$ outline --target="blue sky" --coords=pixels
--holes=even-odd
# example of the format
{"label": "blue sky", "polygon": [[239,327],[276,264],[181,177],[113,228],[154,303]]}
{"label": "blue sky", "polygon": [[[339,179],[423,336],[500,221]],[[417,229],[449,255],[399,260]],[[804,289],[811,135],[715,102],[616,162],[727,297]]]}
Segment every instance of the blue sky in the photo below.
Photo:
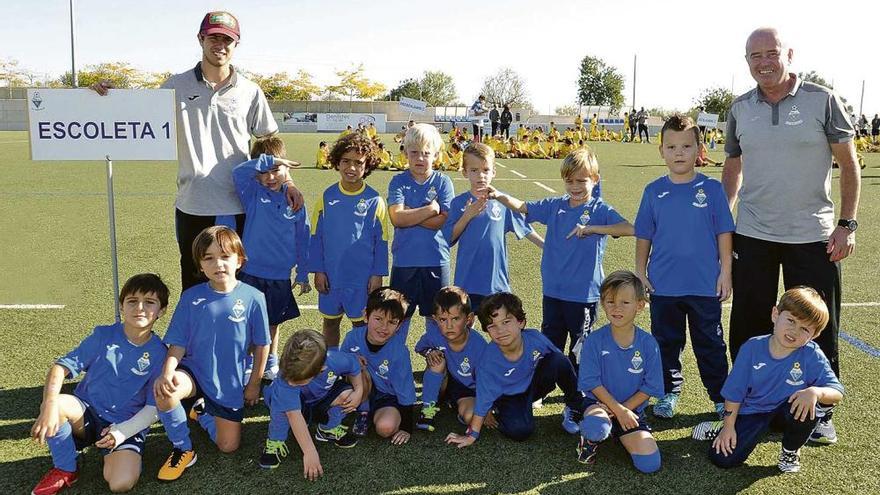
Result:
{"label": "blue sky", "polygon": [[[425,70],[442,70],[454,76],[460,100],[471,102],[485,78],[503,67],[511,67],[524,78],[532,101],[541,113],[575,100],[578,62],[585,55],[598,56],[616,67],[627,77],[626,100],[631,102],[633,55],[638,54],[637,106],[687,109],[704,87],[723,86],[741,94],[753,85],[743,58],[745,37],[757,26],[776,25],[795,51],[794,70],[815,70],[835,83],[836,89],[858,109],[862,80],[866,80],[865,113],[880,113],[880,65],[873,60],[871,47],[880,17],[880,2],[861,0],[842,3],[800,3],[745,0],[738,2],[635,0],[629,2],[595,1],[519,0],[468,2],[372,1],[182,1],[156,0],[147,2],[76,0],[77,65],[123,60],[143,70],[179,72],[193,66],[201,54],[195,38],[202,15],[209,10],[228,9],[240,19],[243,39],[234,56],[234,63],[261,73],[307,69],[320,84],[333,83],[333,71],[364,63],[368,76],[392,87],[404,78],[417,76]],[[33,72],[57,75],[70,68],[68,0],[4,0],[0,34],[0,59],[14,59]]]}

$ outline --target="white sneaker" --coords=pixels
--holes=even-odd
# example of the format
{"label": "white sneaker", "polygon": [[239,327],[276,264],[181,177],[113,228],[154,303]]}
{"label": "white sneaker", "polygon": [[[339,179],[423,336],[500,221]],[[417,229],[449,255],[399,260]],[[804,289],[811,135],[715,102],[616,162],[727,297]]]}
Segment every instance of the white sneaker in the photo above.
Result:
{"label": "white sneaker", "polygon": [[276,366],[267,367],[264,372],[263,377],[264,380],[273,381],[277,376],[280,370],[279,366],[275,365]]}

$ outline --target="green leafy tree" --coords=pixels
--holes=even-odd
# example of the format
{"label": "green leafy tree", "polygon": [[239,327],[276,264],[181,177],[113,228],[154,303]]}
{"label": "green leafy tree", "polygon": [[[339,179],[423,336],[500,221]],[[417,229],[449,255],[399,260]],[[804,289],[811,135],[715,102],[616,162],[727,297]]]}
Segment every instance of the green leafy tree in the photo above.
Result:
{"label": "green leafy tree", "polygon": [[303,70],[299,70],[296,77],[292,77],[286,72],[280,72],[269,76],[265,76],[258,74],[250,74],[251,78],[261,87],[268,100],[282,100],[305,101],[310,100],[321,93],[321,88],[312,82],[312,75]]}
{"label": "green leafy tree", "polygon": [[420,79],[409,78],[401,81],[399,85],[391,90],[383,99],[390,100],[399,100],[401,96],[425,101],[430,106],[445,106],[454,104],[457,99],[457,93],[452,76],[441,71],[425,71]]}
{"label": "green leafy tree", "polygon": [[613,112],[619,110],[624,102],[623,92],[624,86],[624,78],[615,67],[608,65],[598,57],[586,56],[582,59],[579,70],[577,100],[580,105],[601,106],[610,106]]}
{"label": "green leafy tree", "polygon": [[[124,89],[138,89],[152,86],[152,78],[151,74],[138,70],[126,62],[107,62],[99,64],[89,65],[78,71],[78,86],[87,87],[104,80],[109,81],[117,88]],[[61,86],[72,87],[72,81],[71,72],[67,71],[60,79]]]}
{"label": "green leafy tree", "polygon": [[328,93],[347,96],[350,102],[355,99],[370,100],[375,98],[386,91],[386,87],[382,84],[378,82],[372,81],[364,75],[365,70],[362,63],[356,67],[348,70],[337,71],[336,74],[339,79],[338,84],[330,85],[325,88]]}
{"label": "green leafy tree", "polygon": [[405,97],[415,99],[421,99],[422,96],[419,81],[411,78],[402,80],[398,86],[390,90],[384,99],[386,100],[393,101],[399,100],[401,97]]}
{"label": "green leafy tree", "polygon": [[[719,87],[705,89],[695,101],[698,106],[702,106],[705,112],[719,115],[723,121],[726,116],[736,96],[729,89]],[[694,114],[698,113],[698,109],[694,109]]]}

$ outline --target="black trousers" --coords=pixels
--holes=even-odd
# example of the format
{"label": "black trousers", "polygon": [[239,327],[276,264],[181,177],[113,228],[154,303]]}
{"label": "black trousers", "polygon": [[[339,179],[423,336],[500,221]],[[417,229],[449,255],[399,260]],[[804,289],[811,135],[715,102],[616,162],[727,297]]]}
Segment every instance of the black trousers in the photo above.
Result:
{"label": "black trousers", "polygon": [[206,228],[216,225],[225,225],[235,229],[239,236],[242,237],[245,223],[245,214],[222,216],[200,216],[187,214],[176,208],[175,213],[175,222],[176,236],[180,254],[180,262],[182,291],[206,280],[193,258],[193,242],[200,232]]}
{"label": "black trousers", "polygon": [[491,124],[491,135],[494,136],[496,135],[499,127],[499,122],[495,121],[492,121]]}
{"label": "black trousers", "polygon": [[812,287],[823,297],[828,307],[830,319],[827,326],[815,340],[829,360],[833,370],[839,378],[838,351],[838,341],[841,300],[841,272],[839,262],[830,262],[826,241],[802,244],[788,244],[761,240],[735,233],[733,247],[734,255],[732,277],[734,295],[731,315],[729,340],[732,362],[736,357],[739,349],[749,338],[772,332],[771,310],[777,299],[779,271],[781,265],[785,290],[802,285]]}
{"label": "black trousers", "polygon": [[500,132],[505,138],[509,138],[510,137],[509,133],[510,129],[510,123],[506,124],[502,123],[501,125],[500,123]]}

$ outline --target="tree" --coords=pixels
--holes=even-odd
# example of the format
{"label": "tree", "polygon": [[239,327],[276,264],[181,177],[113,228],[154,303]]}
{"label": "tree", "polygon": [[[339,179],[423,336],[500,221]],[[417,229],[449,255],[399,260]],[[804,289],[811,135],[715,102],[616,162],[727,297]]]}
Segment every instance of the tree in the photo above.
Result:
{"label": "tree", "polygon": [[339,94],[347,96],[350,102],[355,98],[369,100],[374,98],[385,92],[386,88],[383,84],[372,81],[365,77],[363,63],[354,68],[349,70],[336,71],[336,75],[340,78],[338,84],[326,86],[326,92],[333,94]]}
{"label": "tree", "polygon": [[485,79],[481,89],[480,94],[484,95],[488,103],[493,104],[499,107],[506,105],[513,107],[525,108],[531,110],[533,107],[529,100],[524,80],[514,71],[509,68],[502,68],[496,74]]}
{"label": "tree", "polygon": [[399,85],[391,90],[383,99],[390,100],[399,100],[401,96],[425,101],[428,105],[434,107],[452,105],[458,99],[453,77],[441,71],[425,71],[420,79],[409,78],[401,81]]}
{"label": "tree", "polygon": [[719,115],[722,119],[726,117],[736,96],[728,89],[720,87],[704,89],[700,96],[694,101],[698,106],[702,106],[705,112]]}
{"label": "tree", "polygon": [[[125,89],[138,89],[148,87],[152,83],[153,79],[152,75],[141,71],[133,67],[128,62],[108,62],[94,65],[88,65],[78,71],[78,85],[81,87],[87,87],[104,80],[110,81],[116,88]],[[61,84],[68,87],[73,86],[72,81],[71,72],[67,71],[60,79]]]}
{"label": "tree", "polygon": [[4,60],[0,59],[0,80],[5,81],[7,87],[19,87],[27,85],[24,69],[21,68],[18,61],[13,59],[8,59]]}
{"label": "tree", "polygon": [[602,60],[596,57],[585,56],[580,65],[578,83],[577,101],[580,105],[603,106],[610,106],[613,112],[619,110],[624,102],[623,92],[624,86],[624,77],[612,66],[608,65]]}
{"label": "tree", "polygon": [[574,116],[578,115],[579,111],[578,107],[574,105],[565,105],[558,107],[554,110],[555,115],[566,116]]}
{"label": "tree", "polygon": [[292,78],[287,72],[281,72],[268,76],[251,73],[250,76],[262,89],[268,100],[283,100],[304,101],[311,100],[313,96],[321,94],[321,88],[312,82],[312,75],[303,70],[299,70],[296,78]]}
{"label": "tree", "polygon": [[[829,82],[815,71],[813,69],[807,73],[801,72],[798,73],[798,78],[803,81],[810,82],[823,86],[832,90],[834,90],[833,84]],[[852,113],[854,109],[843,96],[838,95],[849,113]]]}

